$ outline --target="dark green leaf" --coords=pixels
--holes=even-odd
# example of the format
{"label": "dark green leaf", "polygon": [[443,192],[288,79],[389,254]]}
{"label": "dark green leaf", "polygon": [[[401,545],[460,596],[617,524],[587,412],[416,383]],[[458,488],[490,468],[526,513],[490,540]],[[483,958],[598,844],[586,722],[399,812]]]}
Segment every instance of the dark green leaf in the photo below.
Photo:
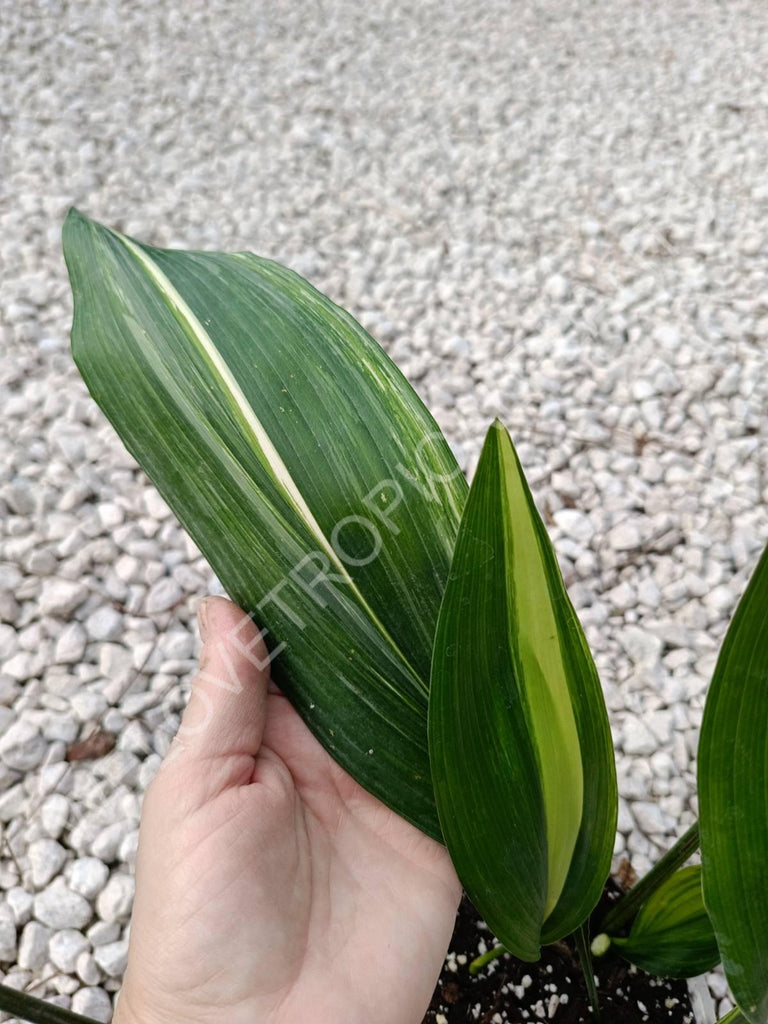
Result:
{"label": "dark green leaf", "polygon": [[576,616],[568,598],[551,545],[506,430],[498,422],[489,430],[465,510],[438,623],[433,660],[429,715],[429,742],[437,804],[444,836],[464,887],[502,943],[521,960],[537,960],[540,946],[574,931],[587,917],[599,899],[610,866],[617,812],[615,768],[607,715],[597,674]]}
{"label": "dark green leaf", "polygon": [[699,825],[697,820],[631,889],[621,897],[605,915],[600,925],[601,929],[611,934],[618,932],[633,921],[643,904],[649,900],[651,895],[691,858],[699,848]]}
{"label": "dark green leaf", "polygon": [[272,666],[275,678],[323,744],[360,783],[430,835],[440,836],[428,765],[426,722],[429,667],[435,624],[467,486],[437,426],[404,378],[371,337],[347,314],[291,271],[254,255],[172,251],[144,246],[72,212],[65,223],[64,247],[74,295],[73,354],[91,392],[132,453],[204,553],[231,597],[269,630],[268,643],[280,653]]}
{"label": "dark green leaf", "polygon": [[721,961],[712,925],[705,910],[702,892],[700,865],[680,869],[658,888],[641,909],[627,938],[614,938],[613,942],[627,959],[649,973],[667,977],[693,977],[710,970]]}
{"label": "dark green leaf", "polygon": [[751,1024],[765,1024],[768,1019],[768,883],[765,876],[768,863],[768,552],[766,548],[734,615],[724,641],[708,693],[702,725],[698,758],[698,778],[704,899],[716,933],[726,974],[742,1013]]}

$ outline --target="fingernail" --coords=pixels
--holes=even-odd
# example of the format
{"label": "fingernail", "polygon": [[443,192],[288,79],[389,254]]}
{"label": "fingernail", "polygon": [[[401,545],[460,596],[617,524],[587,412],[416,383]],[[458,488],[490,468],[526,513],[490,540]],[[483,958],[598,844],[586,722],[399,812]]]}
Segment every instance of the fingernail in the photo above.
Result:
{"label": "fingernail", "polygon": [[210,602],[210,598],[205,598],[200,604],[197,612],[199,629],[201,641],[204,643],[206,641],[208,633],[208,610]]}

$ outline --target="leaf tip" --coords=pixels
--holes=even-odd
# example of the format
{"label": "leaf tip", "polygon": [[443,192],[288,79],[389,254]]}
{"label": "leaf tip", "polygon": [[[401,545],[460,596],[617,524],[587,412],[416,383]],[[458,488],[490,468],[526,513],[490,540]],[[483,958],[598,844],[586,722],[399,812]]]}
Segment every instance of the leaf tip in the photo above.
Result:
{"label": "leaf tip", "polygon": [[94,223],[74,206],[70,206],[62,225],[62,246],[64,254],[71,272],[70,259],[77,246],[78,241],[82,240],[89,229],[93,227]]}
{"label": "leaf tip", "polygon": [[508,430],[500,419],[496,416],[487,430],[483,446],[483,452],[499,451],[502,446],[511,445],[511,439]]}
{"label": "leaf tip", "polygon": [[63,223],[62,232],[65,246],[68,235],[89,223],[89,219],[74,205],[69,207]]}
{"label": "leaf tip", "polygon": [[85,216],[76,206],[73,205],[68,208],[67,214],[65,218],[65,222],[72,220],[76,221],[79,220],[84,220],[88,219]]}

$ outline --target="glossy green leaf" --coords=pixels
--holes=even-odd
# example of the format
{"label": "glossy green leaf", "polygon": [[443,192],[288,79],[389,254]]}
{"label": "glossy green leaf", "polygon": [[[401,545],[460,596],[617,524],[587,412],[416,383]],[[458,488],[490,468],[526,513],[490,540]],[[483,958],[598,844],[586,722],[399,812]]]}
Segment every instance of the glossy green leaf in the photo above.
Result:
{"label": "glossy green leaf", "polygon": [[596,905],[610,868],[617,816],[616,776],[609,725],[599,680],[579,622],[567,595],[553,549],[532,498],[508,434],[497,421],[488,433],[461,523],[455,554],[439,617],[433,658],[429,710],[429,743],[436,800],[445,840],[466,891],[504,946],[524,961],[538,959],[540,946],[576,930]]}
{"label": "glossy green leaf", "polygon": [[64,227],[64,248],[74,296],[73,355],[90,391],[129,449],[200,547],[231,597],[267,628],[275,678],[322,743],[360,783],[430,835],[440,836],[427,760],[426,722],[429,669],[434,629],[467,488],[457,464],[431,416],[396,367],[367,333],[347,314],[293,272],[255,255],[162,250],[141,244],[71,212]]}
{"label": "glossy green leaf", "polygon": [[649,900],[651,895],[688,861],[699,850],[699,825],[697,820],[676,841],[641,879],[613,905],[603,917],[599,927],[610,934],[617,933],[634,920],[643,904]]}
{"label": "glossy green leaf", "polygon": [[706,700],[698,754],[698,780],[704,899],[717,936],[725,972],[742,1013],[751,1024],[765,1024],[768,1019],[768,883],[765,876],[768,863],[768,551],[767,547],[739,604],[724,640]]}
{"label": "glossy green leaf", "polygon": [[611,940],[628,960],[649,973],[665,977],[689,978],[709,971],[720,962],[720,957],[713,929],[704,906],[700,866],[692,866],[676,871],[644,904],[634,922],[629,937]]}

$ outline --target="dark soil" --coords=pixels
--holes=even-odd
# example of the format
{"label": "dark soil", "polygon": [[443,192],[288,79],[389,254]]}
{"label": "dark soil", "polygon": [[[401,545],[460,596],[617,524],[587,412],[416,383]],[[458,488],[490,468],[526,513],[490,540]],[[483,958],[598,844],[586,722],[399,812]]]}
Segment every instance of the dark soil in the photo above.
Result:
{"label": "dark soil", "polygon": [[[544,948],[537,964],[525,964],[506,953],[473,977],[469,973],[469,963],[483,951],[496,945],[495,939],[466,897],[460,906],[449,952],[424,1024],[520,1024],[524,1022],[553,1021],[557,1024],[592,1024],[582,970],[571,942]],[[604,1024],[642,1024],[662,1022],[673,1024],[690,1024],[693,1020],[685,981],[660,979],[645,974],[617,956],[610,954],[594,963]],[[602,907],[617,898],[620,889],[610,881]]]}

